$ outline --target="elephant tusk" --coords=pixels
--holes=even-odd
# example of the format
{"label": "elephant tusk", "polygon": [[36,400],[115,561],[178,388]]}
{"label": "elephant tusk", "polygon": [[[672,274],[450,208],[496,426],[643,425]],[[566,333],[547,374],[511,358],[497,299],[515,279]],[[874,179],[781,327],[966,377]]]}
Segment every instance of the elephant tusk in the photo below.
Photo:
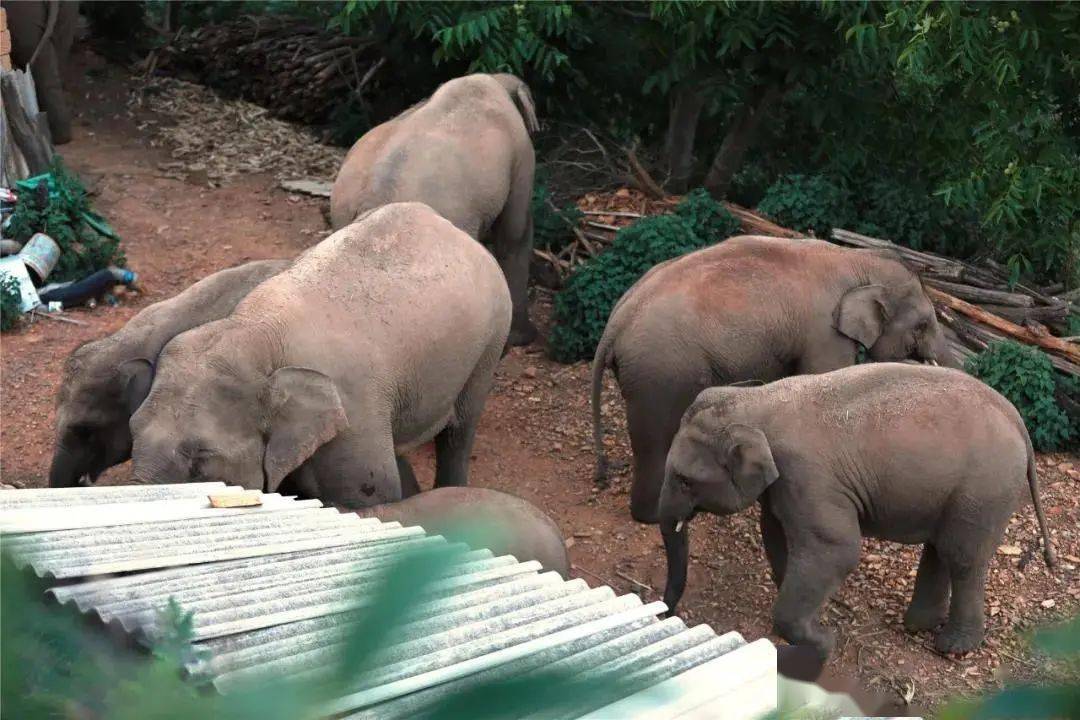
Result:
{"label": "elephant tusk", "polygon": [[686,520],[679,520],[676,525],[675,530],[677,533],[682,531],[685,521]]}
{"label": "elephant tusk", "polygon": [[929,362],[929,364],[935,367],[937,367],[940,365],[939,364],[936,360],[932,359]]}

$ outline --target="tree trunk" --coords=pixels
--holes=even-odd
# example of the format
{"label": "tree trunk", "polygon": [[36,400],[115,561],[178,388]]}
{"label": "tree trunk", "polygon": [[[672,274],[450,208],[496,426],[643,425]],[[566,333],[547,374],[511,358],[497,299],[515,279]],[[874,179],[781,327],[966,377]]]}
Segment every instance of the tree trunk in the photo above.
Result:
{"label": "tree trunk", "polygon": [[706,188],[714,198],[723,199],[726,195],[732,180],[741,165],[746,152],[754,141],[762,121],[770,109],[784,95],[780,84],[769,84],[762,92],[757,92],[738,109],[718,152],[713,161],[704,182]]}
{"label": "tree trunk", "polygon": [[666,152],[670,176],[667,188],[675,193],[682,193],[687,190],[693,167],[693,153],[698,122],[704,105],[704,96],[699,86],[693,83],[684,82],[678,86],[673,95],[666,140]]}

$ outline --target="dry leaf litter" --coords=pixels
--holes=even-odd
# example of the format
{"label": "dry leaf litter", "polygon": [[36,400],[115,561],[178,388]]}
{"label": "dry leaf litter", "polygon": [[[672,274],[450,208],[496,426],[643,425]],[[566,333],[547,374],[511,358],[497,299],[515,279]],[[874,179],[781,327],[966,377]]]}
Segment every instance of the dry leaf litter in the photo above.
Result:
{"label": "dry leaf litter", "polygon": [[173,78],[152,78],[131,93],[128,107],[133,110],[150,110],[160,119],[146,119],[139,129],[153,131],[153,144],[164,143],[174,160],[158,166],[165,175],[184,179],[193,174],[204,173],[210,184],[219,185],[241,174],[269,173],[279,180],[305,177],[316,178],[333,178],[345,156],[346,149],[321,144],[306,127],[271,118],[266,109],[246,101],[223,99],[206,87]]}

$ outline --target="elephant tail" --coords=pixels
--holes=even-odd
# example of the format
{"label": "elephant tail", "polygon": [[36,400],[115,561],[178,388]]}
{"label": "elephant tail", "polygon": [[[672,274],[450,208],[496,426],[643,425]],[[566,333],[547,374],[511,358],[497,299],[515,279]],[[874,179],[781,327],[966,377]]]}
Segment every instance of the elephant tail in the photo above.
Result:
{"label": "elephant tail", "polygon": [[1051,542],[1051,539],[1040,498],[1038,477],[1033,446],[1029,435],[1025,429],[1024,434],[1028,458],[1027,477],[1034,508],[1042,536],[1044,558],[1049,568],[1054,569],[1057,565],[1057,558]]}
{"label": "elephant tail", "polygon": [[608,464],[603,441],[602,412],[601,404],[603,385],[603,377],[606,369],[610,366],[612,361],[614,340],[606,331],[598,344],[592,367],[591,403],[593,434],[593,438],[596,460],[594,482],[603,485],[607,480]]}

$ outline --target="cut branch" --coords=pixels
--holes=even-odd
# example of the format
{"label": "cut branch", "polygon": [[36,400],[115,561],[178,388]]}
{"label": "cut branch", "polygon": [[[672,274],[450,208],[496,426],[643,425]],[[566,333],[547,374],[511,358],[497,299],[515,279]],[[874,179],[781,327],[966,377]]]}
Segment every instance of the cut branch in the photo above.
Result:
{"label": "cut branch", "polygon": [[1074,363],[1080,363],[1080,346],[1066,342],[1059,338],[1049,335],[1040,335],[1026,328],[999,317],[965,301],[933,288],[926,289],[932,299],[965,315],[989,326],[1009,336],[1060,354]]}

